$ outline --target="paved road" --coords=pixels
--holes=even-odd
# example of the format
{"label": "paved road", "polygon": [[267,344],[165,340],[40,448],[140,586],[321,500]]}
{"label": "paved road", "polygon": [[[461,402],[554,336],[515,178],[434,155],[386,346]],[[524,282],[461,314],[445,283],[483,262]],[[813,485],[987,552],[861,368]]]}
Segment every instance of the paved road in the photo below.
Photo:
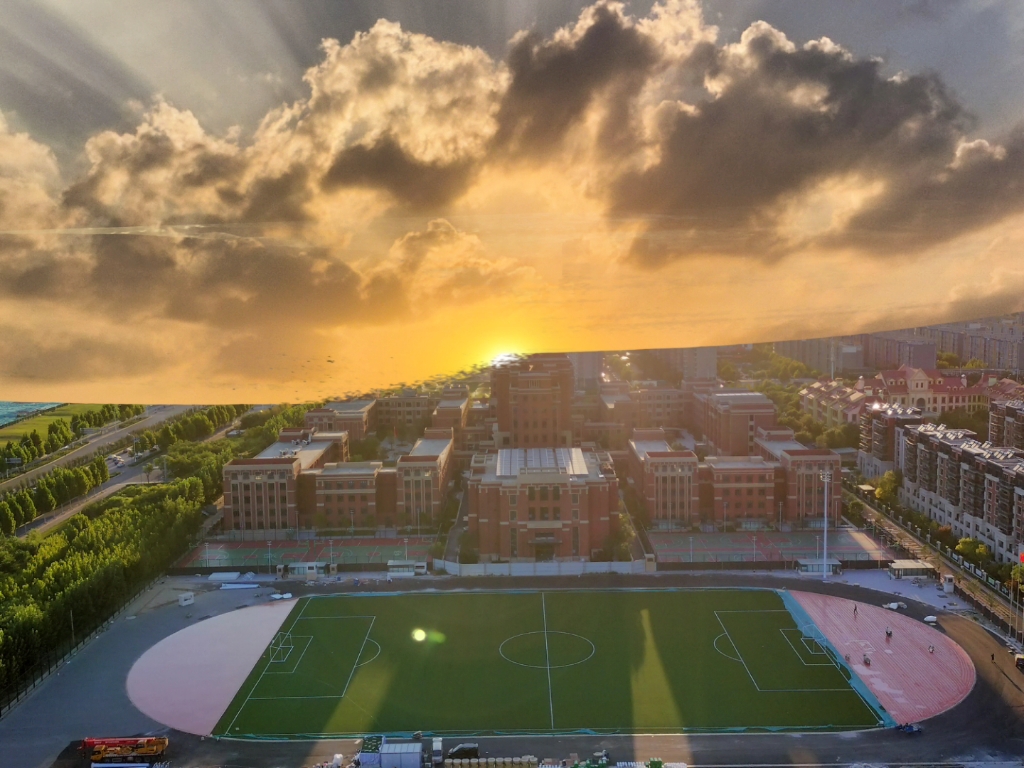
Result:
{"label": "paved road", "polygon": [[197,406],[179,405],[159,405],[147,407],[146,418],[129,426],[93,438],[80,447],[52,461],[34,468],[5,482],[0,483],[0,492],[18,487],[27,481],[29,482],[59,466],[65,466],[89,457],[134,432],[150,429],[173,417]]}
{"label": "paved road", "polygon": [[[877,509],[860,499],[865,505],[865,518],[887,533],[902,545],[916,558],[924,561],[936,568],[938,573],[953,575],[957,586],[1002,619],[1009,624],[1013,624],[1013,611],[1008,602],[975,576],[951,564],[931,546],[921,541]],[[851,498],[859,498],[851,494]]]}
{"label": "paved road", "polygon": [[105,498],[119,491],[129,484],[139,484],[150,482],[158,482],[162,480],[162,470],[158,469],[151,474],[148,482],[143,470],[145,463],[134,466],[126,466],[118,474],[83,497],[74,500],[69,504],[48,515],[41,516],[18,529],[17,536],[22,539],[34,531],[45,533],[78,512],[87,505]]}

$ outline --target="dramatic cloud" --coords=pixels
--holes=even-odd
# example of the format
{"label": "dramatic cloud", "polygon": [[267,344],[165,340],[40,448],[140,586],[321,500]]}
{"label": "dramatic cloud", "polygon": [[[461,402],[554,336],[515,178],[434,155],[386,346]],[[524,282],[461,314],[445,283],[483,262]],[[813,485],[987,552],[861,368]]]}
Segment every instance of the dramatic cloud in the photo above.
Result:
{"label": "dramatic cloud", "polygon": [[[825,333],[823,315],[840,330],[894,320],[889,304],[903,302],[906,319],[1010,306],[1022,278],[1015,256],[1024,206],[1024,127],[989,136],[937,73],[895,72],[826,38],[800,43],[760,21],[726,44],[693,0],[667,0],[638,20],[617,3],[598,3],[552,35],[526,30],[511,38],[504,60],[380,20],[345,43],[325,39],[319,62],[304,73],[305,96],[271,109],[253,129],[212,130],[187,109],[156,96],[129,131],[114,122],[85,141],[80,163],[60,167],[51,148],[0,120],[0,325],[24,328],[33,315],[75,323],[75,341],[57,345],[52,329],[5,338],[0,382],[99,376],[107,359],[111,376],[187,375],[166,350],[202,349],[191,361],[193,380],[205,371],[210,392],[234,392],[229,372],[242,370],[259,394],[324,394],[338,374],[365,387],[458,368],[505,350],[662,346],[735,341],[774,329],[792,335]],[[166,340],[129,357],[115,353],[119,323]],[[316,373],[269,363],[291,347],[319,361]],[[878,268],[900,279],[875,291]],[[39,359],[49,353],[67,361],[44,369]],[[959,283],[974,293],[952,296],[947,287]],[[944,286],[913,279],[922,269]],[[974,284],[987,270],[999,280]]]}

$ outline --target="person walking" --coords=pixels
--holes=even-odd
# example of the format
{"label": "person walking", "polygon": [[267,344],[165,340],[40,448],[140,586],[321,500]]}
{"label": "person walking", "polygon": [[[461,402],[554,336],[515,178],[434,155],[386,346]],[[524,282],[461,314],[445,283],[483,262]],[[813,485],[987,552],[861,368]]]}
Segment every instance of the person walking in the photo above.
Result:
{"label": "person walking", "polygon": [[853,614],[855,618],[857,617],[858,613],[858,608],[856,604],[855,603],[853,610]]}
{"label": "person walking", "polygon": [[995,657],[994,653],[992,654],[991,655],[991,660],[993,664],[995,661]]}

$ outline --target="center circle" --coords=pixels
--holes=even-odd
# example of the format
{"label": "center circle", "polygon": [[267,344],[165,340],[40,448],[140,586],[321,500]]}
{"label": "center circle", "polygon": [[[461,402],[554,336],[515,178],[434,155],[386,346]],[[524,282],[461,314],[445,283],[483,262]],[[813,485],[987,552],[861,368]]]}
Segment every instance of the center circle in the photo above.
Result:
{"label": "center circle", "polygon": [[596,652],[596,646],[588,639],[575,633],[539,630],[520,634],[508,638],[499,645],[499,654],[507,661],[522,667],[541,669],[556,669],[574,666],[589,660]]}

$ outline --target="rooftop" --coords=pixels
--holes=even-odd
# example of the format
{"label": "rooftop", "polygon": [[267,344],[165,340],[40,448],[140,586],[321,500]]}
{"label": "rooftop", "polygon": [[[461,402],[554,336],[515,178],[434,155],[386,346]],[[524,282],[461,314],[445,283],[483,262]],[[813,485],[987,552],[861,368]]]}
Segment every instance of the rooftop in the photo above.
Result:
{"label": "rooftop", "polygon": [[362,462],[328,463],[323,469],[321,474],[325,476],[335,476],[356,475],[370,473],[383,467],[383,463],[379,461],[364,461]]}
{"label": "rooftop", "polygon": [[486,475],[491,479],[515,479],[526,474],[560,475],[571,478],[601,477],[600,462],[596,454],[586,454],[579,448],[535,448],[531,449],[503,449],[486,457]]}
{"label": "rooftop", "polygon": [[452,443],[451,439],[445,439],[433,438],[429,439],[418,439],[408,455],[415,457],[440,456]]}
{"label": "rooftop", "polygon": [[365,412],[375,404],[376,400],[355,400],[344,402],[332,402],[328,403],[323,407],[339,413],[351,413],[353,414]]}
{"label": "rooftop", "polygon": [[254,458],[259,459],[269,459],[288,458],[299,459],[301,469],[306,469],[313,465],[330,448],[334,441],[314,439],[311,443],[302,442],[298,446],[291,442],[279,441],[266,448]]}

